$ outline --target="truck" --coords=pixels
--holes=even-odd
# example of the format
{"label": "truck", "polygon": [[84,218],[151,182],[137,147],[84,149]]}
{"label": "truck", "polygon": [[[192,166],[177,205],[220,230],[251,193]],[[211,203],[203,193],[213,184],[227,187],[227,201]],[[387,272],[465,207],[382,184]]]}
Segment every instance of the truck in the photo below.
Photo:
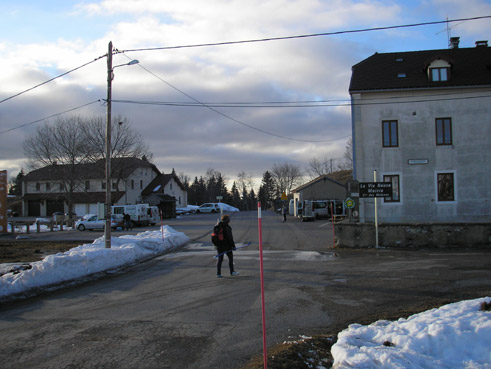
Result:
{"label": "truck", "polygon": [[129,214],[132,222],[134,226],[141,226],[154,225],[158,223],[160,219],[158,207],[147,204],[137,204],[135,205],[117,205],[111,207],[113,214]]}

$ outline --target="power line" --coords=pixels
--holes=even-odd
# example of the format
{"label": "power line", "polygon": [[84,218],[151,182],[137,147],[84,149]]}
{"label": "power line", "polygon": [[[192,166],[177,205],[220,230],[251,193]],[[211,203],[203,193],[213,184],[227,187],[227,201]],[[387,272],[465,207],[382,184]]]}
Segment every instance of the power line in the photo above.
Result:
{"label": "power line", "polygon": [[183,45],[146,48],[128,49],[119,51],[117,50],[118,53],[165,50],[189,48],[207,47],[253,43],[275,41],[295,39],[337,35],[386,30],[433,25],[456,22],[470,21],[491,18],[491,14],[487,16],[483,16],[467,18],[462,18],[449,20],[426,22],[410,24],[370,28],[340,31],[328,32],[290,36],[274,37],[256,39],[210,43]]}
{"label": "power line", "polygon": [[[166,106],[177,107],[182,107],[233,108],[309,108],[332,107],[345,107],[371,105],[389,104],[393,104],[395,101],[375,101],[378,100],[388,100],[388,98],[381,98],[377,99],[368,99],[363,102],[358,102],[354,103],[348,102],[341,104],[327,104],[314,102],[314,101],[306,103],[302,102],[293,102],[291,103],[285,102],[280,105],[280,103],[206,103],[166,102],[148,101],[126,100],[112,100],[112,102],[118,103],[144,105]],[[479,95],[477,96],[453,97],[443,98],[397,101],[397,103],[411,103],[426,102],[445,101],[462,100],[491,97],[491,95]],[[436,97],[440,95],[432,95]],[[396,97],[399,99],[403,97]]]}
{"label": "power line", "polygon": [[[311,140],[299,139],[285,136],[273,133],[253,126],[243,122],[224,113],[217,109],[212,106],[205,104],[201,102],[192,96],[176,87],[145,67],[139,62],[138,66],[173,89],[177,91],[193,101],[197,106],[201,106],[206,108],[224,117],[229,120],[253,130],[269,135],[287,140],[304,142],[315,143],[330,142],[348,137],[350,135],[334,139],[326,140]],[[118,102],[118,100],[110,100],[113,102]],[[123,54],[126,57],[131,60],[127,55]]]}
{"label": "power line", "polygon": [[28,123],[22,124],[16,127],[12,128],[2,131],[0,131],[0,134],[2,134],[19,129],[23,127],[47,120],[60,115],[70,112],[74,111],[101,101],[102,100],[97,100],[66,110],[62,112],[51,115],[47,117],[36,120]]}
{"label": "power line", "polygon": [[78,67],[72,69],[68,71],[50,79],[46,81],[32,87],[18,93],[2,100],[0,100],[0,104],[11,99],[19,96],[34,89],[49,83],[55,80],[84,67],[93,63],[107,56],[107,54],[97,58]]}

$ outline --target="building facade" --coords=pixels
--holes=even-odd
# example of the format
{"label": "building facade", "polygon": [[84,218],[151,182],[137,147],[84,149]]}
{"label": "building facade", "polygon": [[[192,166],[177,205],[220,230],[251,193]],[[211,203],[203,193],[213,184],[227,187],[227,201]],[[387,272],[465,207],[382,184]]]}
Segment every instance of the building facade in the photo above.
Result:
{"label": "building facade", "polygon": [[491,50],[485,41],[477,42],[474,48],[459,48],[455,38],[451,49],[375,54],[353,66],[349,92],[352,99],[353,177],[360,182],[392,182],[393,196],[380,199],[360,199],[359,217],[361,222],[370,222],[374,220],[374,200],[378,205],[378,220],[384,222],[491,222]]}
{"label": "building facade", "polygon": [[[23,178],[22,214],[26,216],[51,216],[56,212],[65,213],[69,211],[71,202],[71,211],[78,216],[82,216],[88,213],[97,213],[98,203],[105,203],[106,188],[105,175],[105,160],[100,160],[94,163],[71,165],[52,165],[32,171]],[[132,158],[119,158],[112,160],[111,191],[113,205],[121,205],[142,203],[143,199],[142,192],[160,173],[156,166],[144,159]]]}

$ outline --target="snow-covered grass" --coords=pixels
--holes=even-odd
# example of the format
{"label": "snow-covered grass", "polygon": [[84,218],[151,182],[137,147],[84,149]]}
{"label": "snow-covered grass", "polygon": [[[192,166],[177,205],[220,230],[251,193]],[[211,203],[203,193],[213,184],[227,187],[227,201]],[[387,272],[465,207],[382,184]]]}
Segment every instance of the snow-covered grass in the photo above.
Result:
{"label": "snow-covered grass", "polygon": [[374,323],[368,326],[353,324],[339,334],[337,342],[332,346],[331,351],[334,358],[333,369],[361,368],[366,369],[406,369],[410,368],[419,369],[440,369],[444,368],[453,369],[463,368],[474,369],[491,369],[491,311],[481,308],[491,302],[491,296],[472,300],[458,302],[392,322],[383,320]]}
{"label": "snow-covered grass", "polygon": [[185,244],[190,240],[184,233],[178,232],[168,226],[164,226],[158,231],[149,231],[137,234],[111,238],[111,248],[105,248],[104,237],[100,237],[90,244],[85,244],[71,249],[65,252],[47,256],[42,260],[31,264],[32,268],[16,274],[10,273],[5,274],[0,277],[0,297],[4,297],[25,292],[35,288],[53,285],[85,277],[97,273],[118,268],[152,256],[160,253],[165,250]]}

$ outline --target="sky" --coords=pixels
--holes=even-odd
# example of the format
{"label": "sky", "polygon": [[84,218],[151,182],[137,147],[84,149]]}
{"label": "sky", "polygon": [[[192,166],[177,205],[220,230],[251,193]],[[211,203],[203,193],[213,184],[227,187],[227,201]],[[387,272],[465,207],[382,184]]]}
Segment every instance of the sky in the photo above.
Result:
{"label": "sky", "polygon": [[[0,170],[8,170],[9,177],[15,176],[22,167],[28,173],[23,147],[24,138],[45,123],[75,115],[89,118],[106,115],[107,79],[106,57],[109,41],[121,52],[113,57],[114,66],[138,59],[140,64],[115,68],[112,86],[112,114],[126,117],[134,129],[140,132],[153,155],[153,162],[164,174],[174,170],[191,178],[204,176],[209,168],[221,172],[229,182],[236,180],[240,171],[259,181],[265,171],[277,164],[291,163],[306,171],[311,159],[334,159],[335,165],[341,163],[347,142],[351,135],[351,111],[348,91],[352,66],[375,53],[448,48],[448,35],[460,37],[460,47],[474,47],[477,40],[489,40],[491,35],[491,19],[448,23],[425,26],[211,46],[168,48],[173,47],[337,32],[440,21],[491,15],[491,0],[362,1],[350,0],[252,0],[247,2],[236,0],[181,1],[127,0],[44,1],[8,0],[0,2],[0,71],[0,102],[0,122]],[[17,94],[87,63],[87,65],[51,82],[11,98]]]}
{"label": "sky", "polygon": [[[482,304],[491,304],[491,296],[457,302],[394,321],[380,320],[369,325],[352,324],[338,334],[337,341],[331,349],[334,362],[333,367],[338,369],[359,368],[375,368],[379,369],[410,368],[462,368],[491,369],[491,312],[481,309]],[[111,238],[111,248],[105,248],[104,237],[100,237],[90,244],[84,244],[62,253],[47,256],[42,260],[30,264],[30,269],[25,269],[22,265],[0,264],[0,299],[7,299],[18,294],[27,296],[32,288],[40,291],[62,283],[74,280],[83,280],[92,274],[119,268],[159,254],[166,250],[184,245],[189,241],[189,237],[164,224],[160,230],[143,232],[136,235],[126,235]],[[210,257],[215,254],[212,246],[193,243],[185,246],[186,258],[194,251],[196,256]],[[244,249],[236,252],[236,258],[247,257],[260,257],[257,250]],[[312,259],[312,252],[295,251],[295,259],[307,262]],[[171,258],[179,258],[179,252],[171,254]],[[18,273],[8,272],[12,269],[18,269]],[[42,226],[44,231],[48,231],[47,226]]]}

